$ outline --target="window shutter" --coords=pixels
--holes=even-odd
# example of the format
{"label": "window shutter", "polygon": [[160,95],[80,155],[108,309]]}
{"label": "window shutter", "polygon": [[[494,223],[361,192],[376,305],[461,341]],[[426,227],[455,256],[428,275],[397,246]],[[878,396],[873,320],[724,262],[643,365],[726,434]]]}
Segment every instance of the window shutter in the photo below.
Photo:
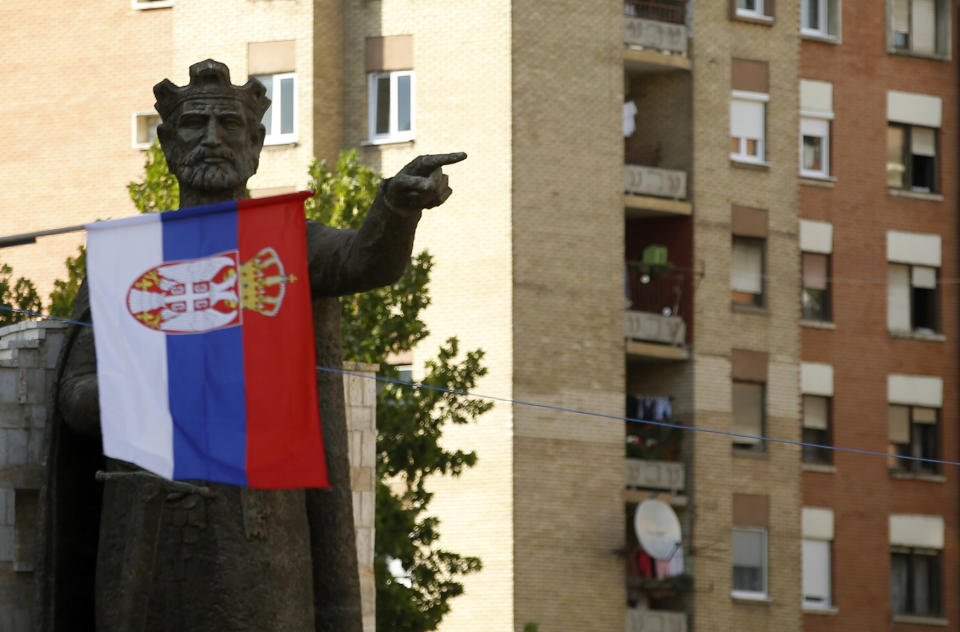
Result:
{"label": "window shutter", "polygon": [[746,138],[758,140],[763,138],[764,120],[764,106],[763,102],[751,101],[731,100],[731,137]]}
{"label": "window shutter", "polygon": [[810,540],[803,539],[802,544],[802,576],[803,596],[804,600],[824,604],[829,604],[830,586],[830,543],[826,541]]}
{"label": "window shutter", "polygon": [[729,0],[728,4],[729,16],[731,20],[736,18],[737,0]]}
{"label": "window shutter", "polygon": [[803,398],[803,427],[812,429],[823,430],[828,429],[828,399],[824,397],[804,395]]}
{"label": "window shutter", "polygon": [[935,424],[937,421],[937,409],[921,407],[917,407],[913,409],[913,420],[915,423],[928,424]]}
{"label": "window shutter", "polygon": [[936,157],[936,152],[935,131],[931,128],[913,127],[911,130],[911,150],[912,154],[925,156]]}
{"label": "window shutter", "polygon": [[734,245],[731,275],[731,289],[754,294],[762,294],[762,263],[763,259],[762,248],[757,244],[741,244]]}
{"label": "window shutter", "polygon": [[771,18],[775,18],[775,0],[764,0],[764,15]]}
{"label": "window shutter", "polygon": [[732,536],[732,560],[734,566],[742,566],[754,568],[761,568],[763,565],[764,546],[763,545],[763,534],[760,532],[734,529]]}
{"label": "window shutter", "polygon": [[910,424],[909,413],[910,409],[906,406],[889,405],[889,440],[894,443],[902,444],[906,444],[910,443]]}
{"label": "window shutter", "polygon": [[910,330],[910,300],[909,267],[902,265],[888,265],[888,326],[890,330]]}
{"label": "window shutter", "polygon": [[911,285],[914,287],[928,289],[936,289],[936,268],[916,266],[911,269]]}
{"label": "window shutter", "polygon": [[822,254],[812,253],[803,253],[803,287],[813,289],[827,289],[827,256]]}
{"label": "window shutter", "polygon": [[935,4],[934,0],[912,0],[911,49],[915,53],[930,54],[936,54],[936,29]]}
{"label": "window shutter", "polygon": [[[733,387],[733,432],[741,434],[760,435],[762,431],[763,403],[763,387],[758,384],[734,382]],[[739,444],[757,444],[761,440],[747,437],[734,437],[734,441]]]}

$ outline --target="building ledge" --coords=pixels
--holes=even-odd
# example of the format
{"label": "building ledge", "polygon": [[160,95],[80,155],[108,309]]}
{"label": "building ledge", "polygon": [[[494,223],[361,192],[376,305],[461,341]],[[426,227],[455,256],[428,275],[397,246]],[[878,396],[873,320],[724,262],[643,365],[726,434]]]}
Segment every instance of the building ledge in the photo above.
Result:
{"label": "building ledge", "polygon": [[650,490],[630,489],[628,488],[623,490],[623,499],[625,503],[639,503],[648,499],[655,498],[675,507],[686,507],[689,501],[687,495],[674,494],[656,490]]}
{"label": "building ledge", "polygon": [[739,458],[745,458],[759,460],[765,460],[769,459],[769,453],[765,450],[756,450],[748,448],[734,447],[732,449],[732,456]]}
{"label": "building ledge", "polygon": [[800,326],[818,329],[833,330],[837,329],[836,323],[829,321],[821,321],[805,319],[800,320]]}
{"label": "building ledge", "polygon": [[893,330],[889,332],[891,338],[921,341],[936,342],[943,342],[947,340],[945,334],[919,332],[902,330]]}
{"label": "building ledge", "polygon": [[689,359],[689,350],[685,347],[668,345],[631,340],[626,340],[626,355],[631,356],[671,360],[685,360]]}
{"label": "building ledge", "polygon": [[749,161],[736,158],[731,155],[730,158],[730,164],[732,167],[757,171],[769,171],[772,163],[765,161]]}
{"label": "building ledge", "polygon": [[802,463],[802,470],[804,471],[822,473],[836,473],[837,469],[834,465],[811,463]]}
{"label": "building ledge", "polygon": [[947,479],[946,476],[938,474],[922,473],[906,472],[891,470],[890,475],[891,479],[904,480],[912,480],[937,483],[946,483]]}
{"label": "building ledge", "polygon": [[624,207],[628,210],[627,215],[639,217],[651,215],[665,215],[688,216],[692,215],[692,203],[684,201],[667,199],[651,196],[624,194]]}
{"label": "building ledge", "polygon": [[930,201],[943,201],[944,199],[943,195],[936,193],[931,193],[901,189],[892,188],[888,188],[888,194],[895,197],[900,197]]}
{"label": "building ledge", "polygon": [[802,608],[803,614],[822,615],[826,615],[830,616],[837,615],[839,611],[838,608],[830,606],[826,607],[807,605],[803,605]]}
{"label": "building ledge", "polygon": [[775,21],[773,17],[769,16],[752,16],[739,14],[735,14],[731,19],[736,22],[741,22],[766,26],[773,26]]}
{"label": "building ledge", "polygon": [[642,49],[624,48],[623,57],[624,63],[628,70],[642,72],[661,72],[681,70],[690,70],[691,66],[690,59],[686,57],[658,52],[654,50]]}
{"label": "building ledge", "polygon": [[801,38],[804,40],[813,41],[830,44],[837,45],[841,43],[840,37],[832,35],[823,34],[819,32],[810,30],[801,29]]}
{"label": "building ledge", "polygon": [[906,50],[888,47],[887,50],[888,54],[897,56],[910,57],[921,59],[925,59],[933,61],[950,61],[951,58],[949,54],[932,53],[922,53]]}
{"label": "building ledge", "polygon": [[892,618],[893,623],[898,623],[918,625],[927,625],[944,627],[949,625],[949,621],[947,618],[939,617],[923,616],[899,614],[895,614]]}
{"label": "building ledge", "polygon": [[800,175],[800,183],[804,185],[823,188],[834,188],[837,179],[833,177],[815,177],[807,175]]}
{"label": "building ledge", "polygon": [[742,592],[732,591],[731,596],[732,600],[737,603],[747,604],[768,605],[773,603],[773,599],[767,595],[763,594],[741,593]]}

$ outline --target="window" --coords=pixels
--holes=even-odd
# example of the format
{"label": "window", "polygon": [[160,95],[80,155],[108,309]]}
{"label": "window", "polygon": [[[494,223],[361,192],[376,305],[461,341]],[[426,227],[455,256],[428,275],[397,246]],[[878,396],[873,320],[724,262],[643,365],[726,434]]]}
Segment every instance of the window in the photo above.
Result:
{"label": "window", "polygon": [[947,56],[949,51],[949,2],[945,0],[888,0],[888,51],[933,56]]}
{"label": "window", "polygon": [[832,543],[834,536],[834,515],[832,509],[808,507],[802,507],[802,604],[805,609],[826,609],[832,607],[831,574]]}
{"label": "window", "polygon": [[901,614],[927,616],[938,616],[941,612],[940,594],[941,590],[941,567],[940,552],[936,550],[904,547],[892,547],[891,554],[890,587],[891,597],[891,608],[894,614]]}
{"label": "window", "polygon": [[802,318],[806,320],[825,321],[831,321],[830,288],[829,280],[830,272],[830,254],[802,252],[802,276],[803,280],[802,297]]}
{"label": "window", "polygon": [[415,107],[414,72],[408,70],[377,73],[369,74],[369,139],[374,142],[411,140],[414,136],[414,115]]}
{"label": "window", "polygon": [[[929,459],[938,459],[939,413],[938,408],[900,405],[891,404],[889,408],[889,450],[890,455],[914,457]],[[935,474],[939,472],[939,464],[930,462],[896,458],[890,458],[890,467],[891,471]]]}
{"label": "window", "polygon": [[280,73],[254,76],[266,87],[266,96],[271,99],[272,103],[265,113],[262,122],[266,130],[264,145],[293,143],[297,141],[297,107],[296,90],[297,84],[296,73],[292,72]]}
{"label": "window", "polygon": [[903,189],[921,192],[933,192],[937,190],[937,130],[923,127],[894,124],[889,124],[887,134],[888,155],[887,170],[888,188]]}
{"label": "window", "polygon": [[764,306],[764,289],[763,285],[765,240],[734,235],[732,246],[731,283],[732,303],[760,306]]}
{"label": "window", "polygon": [[738,450],[757,451],[764,451],[765,447],[763,441],[757,438],[764,435],[765,427],[765,384],[734,380],[733,385],[733,432],[750,437],[738,436],[733,437],[733,447]]}
{"label": "window", "polygon": [[803,606],[809,608],[829,608],[831,604],[831,545],[829,541],[806,539],[802,539],[802,570]]}
{"label": "window", "polygon": [[[828,446],[832,444],[830,416],[831,398],[817,395],[810,395],[804,394],[802,398],[803,421],[802,436],[802,442]],[[832,451],[828,449],[809,446],[802,446],[802,459],[804,463],[824,464],[828,465],[832,463]]]}
{"label": "window", "polygon": [[734,527],[732,531],[732,558],[733,574],[732,589],[734,597],[757,598],[765,598],[767,591],[767,529]]}
{"label": "window", "polygon": [[891,263],[888,267],[888,319],[890,330],[923,333],[933,333],[938,331],[938,311],[937,268],[926,266],[915,266]]}
{"label": "window", "polygon": [[833,87],[830,82],[800,79],[800,173],[802,177],[821,178],[828,178],[830,174],[830,123],[833,118]]}
{"label": "window", "polygon": [[752,20],[760,20],[764,22],[772,22],[774,17],[775,0],[731,0],[731,17]]}
{"label": "window", "polygon": [[154,111],[141,111],[134,113],[132,120],[132,146],[137,149],[148,149],[157,137],[156,129],[161,124],[161,117]]}
{"label": "window", "polygon": [[765,161],[765,111],[768,98],[767,94],[751,93],[735,90],[732,94],[730,111],[731,141],[731,159],[741,161],[760,163]]}
{"label": "window", "polygon": [[802,16],[801,33],[806,36],[834,39],[839,39],[840,0],[802,0]]}

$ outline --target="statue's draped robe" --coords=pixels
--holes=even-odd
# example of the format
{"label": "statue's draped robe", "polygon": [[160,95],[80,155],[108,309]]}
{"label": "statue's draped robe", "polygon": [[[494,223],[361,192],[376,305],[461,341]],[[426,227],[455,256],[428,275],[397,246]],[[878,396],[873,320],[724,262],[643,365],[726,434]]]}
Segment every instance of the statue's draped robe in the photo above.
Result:
{"label": "statue's draped robe", "polygon": [[[222,631],[361,632],[360,601],[341,374],[317,372],[318,393],[331,490],[255,490],[201,482],[213,492],[211,497],[182,491],[156,478],[139,475],[97,483],[94,470],[136,471],[131,465],[104,458],[100,447],[98,409],[95,398],[96,361],[91,327],[71,326],[61,353],[49,427],[48,481],[43,493],[41,524],[42,547],[37,612],[43,632]],[[394,283],[408,264],[419,213],[399,214],[385,206],[382,188],[359,231],[339,230],[308,221],[307,240],[317,359],[320,366],[341,367],[339,296]],[[78,296],[74,318],[89,323],[89,304],[85,285]]]}

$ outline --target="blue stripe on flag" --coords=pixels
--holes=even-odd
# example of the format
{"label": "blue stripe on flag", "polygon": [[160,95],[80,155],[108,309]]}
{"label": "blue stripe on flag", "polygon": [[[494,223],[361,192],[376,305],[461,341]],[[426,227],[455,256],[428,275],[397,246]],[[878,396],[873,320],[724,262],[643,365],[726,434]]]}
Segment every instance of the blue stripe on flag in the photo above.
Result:
{"label": "blue stripe on flag", "polygon": [[[242,331],[239,326],[200,334],[167,334],[169,402],[173,426],[174,479],[200,479],[246,486],[246,417]],[[237,207],[234,201],[206,207],[190,221],[172,221],[183,219],[182,211],[163,213],[163,253],[165,262],[198,258],[237,248]]]}

